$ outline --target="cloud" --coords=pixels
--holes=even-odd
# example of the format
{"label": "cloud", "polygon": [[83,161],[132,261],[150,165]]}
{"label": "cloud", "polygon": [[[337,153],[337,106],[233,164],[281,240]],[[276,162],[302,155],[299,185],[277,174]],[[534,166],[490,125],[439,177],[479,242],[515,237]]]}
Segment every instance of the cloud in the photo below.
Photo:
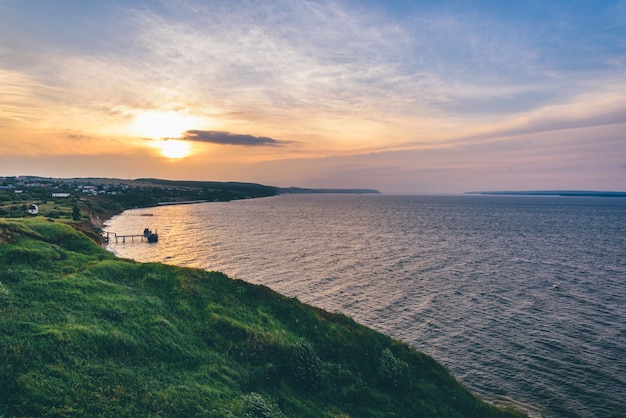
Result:
{"label": "cloud", "polygon": [[267,137],[261,137],[245,134],[235,134],[227,132],[217,131],[189,130],[179,139],[190,141],[203,142],[226,145],[255,146],[279,146],[290,143],[293,141],[282,141]]}
{"label": "cloud", "polygon": [[556,131],[560,131],[598,127],[620,125],[626,124],[626,102],[620,97],[626,90],[626,84],[615,81],[610,84],[615,92],[602,91],[587,93],[571,98],[569,102],[564,101],[539,108],[525,114],[520,114],[510,126],[502,122],[499,127],[493,131],[466,137],[465,140],[474,139],[486,139],[499,138]]}
{"label": "cloud", "polygon": [[46,95],[50,93],[52,89],[37,82],[35,78],[20,72],[7,70],[0,68],[0,126],[18,122],[27,123],[31,123],[36,120],[41,116],[43,106],[46,102]]}
{"label": "cloud", "polygon": [[91,139],[91,137],[86,135],[73,133],[68,133],[67,132],[66,137],[72,140],[79,141],[90,139]]}

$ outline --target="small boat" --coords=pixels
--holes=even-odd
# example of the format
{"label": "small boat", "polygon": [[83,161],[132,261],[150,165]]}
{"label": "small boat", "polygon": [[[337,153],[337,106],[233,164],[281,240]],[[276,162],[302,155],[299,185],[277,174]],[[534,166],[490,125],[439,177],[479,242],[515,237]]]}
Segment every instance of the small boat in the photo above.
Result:
{"label": "small boat", "polygon": [[154,234],[149,228],[145,228],[143,234],[146,238],[148,242],[153,243],[158,242],[158,235],[155,230]]}

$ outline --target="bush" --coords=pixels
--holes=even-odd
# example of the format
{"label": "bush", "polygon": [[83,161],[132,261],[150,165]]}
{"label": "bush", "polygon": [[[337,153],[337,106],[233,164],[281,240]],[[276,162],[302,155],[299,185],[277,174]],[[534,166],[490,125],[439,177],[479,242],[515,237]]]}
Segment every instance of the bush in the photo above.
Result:
{"label": "bush", "polygon": [[6,310],[11,302],[10,293],[9,289],[0,281],[0,311],[2,311]]}
{"label": "bush", "polygon": [[301,386],[306,389],[312,390],[320,387],[322,379],[322,362],[310,344],[305,339],[300,339],[297,343],[294,352],[294,356],[292,366],[292,370],[295,381]]}
{"label": "bush", "polygon": [[389,348],[385,348],[382,352],[379,365],[379,374],[385,384],[391,385],[395,389],[403,388],[407,384],[409,376],[409,367],[407,363],[395,357]]}
{"label": "bush", "polygon": [[4,282],[11,283],[16,283],[20,282],[24,278],[28,278],[31,271],[20,266],[16,267],[4,267],[0,268],[0,283]]}
{"label": "bush", "polygon": [[7,265],[17,264],[20,269],[23,265],[27,266],[31,266],[39,262],[44,262],[48,261],[46,257],[46,253],[43,251],[37,251],[36,249],[15,247],[4,252],[5,261]]}
{"label": "bush", "polygon": [[72,219],[76,221],[80,220],[80,218],[81,212],[79,207],[77,206],[73,206],[72,211]]}
{"label": "bush", "polygon": [[246,418],[285,418],[285,416],[277,405],[272,401],[265,398],[261,395],[253,392],[245,396]]}

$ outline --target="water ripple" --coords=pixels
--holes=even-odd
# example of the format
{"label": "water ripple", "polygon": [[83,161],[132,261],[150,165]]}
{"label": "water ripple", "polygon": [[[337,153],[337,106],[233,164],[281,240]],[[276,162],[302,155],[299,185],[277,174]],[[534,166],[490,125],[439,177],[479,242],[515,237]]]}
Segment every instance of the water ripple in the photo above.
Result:
{"label": "water ripple", "polygon": [[329,196],[305,195],[220,203],[151,208],[153,225],[142,225],[146,218],[121,215],[110,221],[106,230],[119,233],[136,233],[147,226],[159,229],[159,244],[113,243],[108,248],[120,256],[220,271],[251,282],[265,284],[282,293],[331,311],[340,311],[372,327],[407,342],[445,364],[456,377],[487,400],[519,406],[533,414],[551,417],[600,417],[625,414],[626,384],[626,249],[626,202],[622,199],[449,196]]}

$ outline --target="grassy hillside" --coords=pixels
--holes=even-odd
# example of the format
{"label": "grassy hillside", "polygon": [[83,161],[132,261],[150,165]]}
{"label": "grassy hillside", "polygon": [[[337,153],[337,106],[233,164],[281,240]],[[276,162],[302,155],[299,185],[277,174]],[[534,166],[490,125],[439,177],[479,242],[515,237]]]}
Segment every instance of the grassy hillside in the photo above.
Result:
{"label": "grassy hillside", "polygon": [[483,404],[460,385],[433,359],[345,317],[316,309],[262,287],[229,278],[223,274],[116,258],[81,233],[61,223],[40,219],[0,220],[0,404],[0,417],[28,416],[337,417],[398,417],[443,416],[502,417],[518,415]]}

